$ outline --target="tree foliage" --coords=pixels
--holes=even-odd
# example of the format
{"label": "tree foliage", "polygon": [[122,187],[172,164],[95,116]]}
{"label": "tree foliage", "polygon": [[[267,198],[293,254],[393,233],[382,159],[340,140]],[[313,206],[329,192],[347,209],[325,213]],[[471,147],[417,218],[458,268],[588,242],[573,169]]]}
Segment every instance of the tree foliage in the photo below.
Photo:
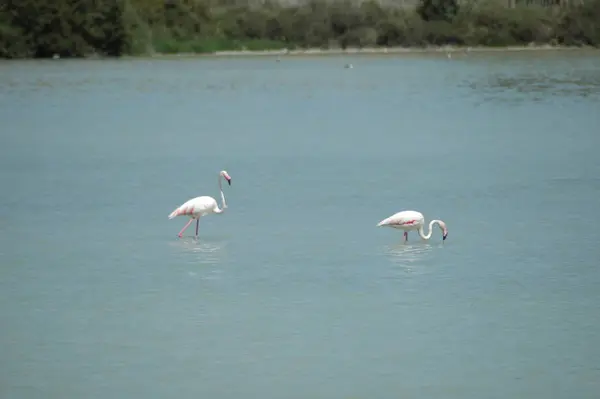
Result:
{"label": "tree foliage", "polygon": [[295,5],[285,6],[268,0],[257,7],[233,0],[5,0],[0,5],[0,56],[7,58],[64,56],[84,56],[95,54],[113,56],[154,52],[209,52],[221,50],[315,47],[319,48],[344,47],[401,46],[406,47],[449,44],[490,46],[540,44],[559,44],[600,46],[600,0],[590,0],[568,8],[524,6],[508,8],[495,1],[471,4],[454,0],[422,0],[416,9],[405,9],[394,6],[385,6],[374,0],[359,2],[347,0],[311,0]]}
{"label": "tree foliage", "polygon": [[424,21],[443,21],[450,22],[456,15],[459,9],[458,0],[421,0],[417,8],[417,12]]}

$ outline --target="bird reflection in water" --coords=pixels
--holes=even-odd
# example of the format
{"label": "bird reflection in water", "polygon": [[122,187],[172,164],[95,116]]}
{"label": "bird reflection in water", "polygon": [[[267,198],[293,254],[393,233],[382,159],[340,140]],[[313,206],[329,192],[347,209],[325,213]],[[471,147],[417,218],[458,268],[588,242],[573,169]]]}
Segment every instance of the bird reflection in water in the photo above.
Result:
{"label": "bird reflection in water", "polygon": [[170,242],[170,245],[178,250],[190,263],[213,264],[218,264],[222,262],[222,258],[226,253],[225,249],[227,244],[227,241],[223,239],[205,239],[199,240],[194,237],[187,237]]}
{"label": "bird reflection in water", "polygon": [[434,249],[438,245],[427,242],[408,244],[402,242],[386,246],[382,248],[385,255],[395,264],[401,267],[404,273],[422,273],[426,267],[426,261],[429,257]]}

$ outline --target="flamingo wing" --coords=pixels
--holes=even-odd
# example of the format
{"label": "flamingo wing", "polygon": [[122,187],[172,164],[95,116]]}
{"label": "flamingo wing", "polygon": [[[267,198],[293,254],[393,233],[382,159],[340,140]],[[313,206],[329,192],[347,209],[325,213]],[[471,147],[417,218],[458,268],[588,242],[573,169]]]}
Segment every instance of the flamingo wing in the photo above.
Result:
{"label": "flamingo wing", "polygon": [[401,228],[407,228],[418,225],[422,223],[423,217],[419,212],[413,211],[403,211],[395,214],[381,221],[377,225],[377,227],[387,226]]}
{"label": "flamingo wing", "polygon": [[185,216],[196,217],[203,216],[213,211],[217,205],[216,201],[214,198],[207,196],[201,196],[189,200],[184,203],[174,210],[169,215],[169,219],[172,219],[178,216]]}

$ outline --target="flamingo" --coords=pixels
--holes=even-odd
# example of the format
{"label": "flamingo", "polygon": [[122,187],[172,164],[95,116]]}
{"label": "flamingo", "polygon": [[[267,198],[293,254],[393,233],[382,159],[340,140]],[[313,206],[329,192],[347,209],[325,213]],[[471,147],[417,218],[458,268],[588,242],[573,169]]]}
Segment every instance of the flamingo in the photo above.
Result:
{"label": "flamingo", "polygon": [[193,220],[196,220],[196,238],[198,235],[199,221],[200,217],[212,214],[220,214],[224,212],[227,206],[222,188],[222,178],[225,178],[230,186],[232,180],[227,171],[223,170],[219,173],[218,181],[220,193],[222,201],[222,206],[220,209],[215,198],[208,196],[202,196],[193,198],[187,201],[178,207],[169,214],[169,219],[172,219],[178,216],[188,216],[191,218],[179,233],[178,237],[182,237],[183,233],[189,226]]}
{"label": "flamingo", "polygon": [[443,236],[443,240],[446,240],[448,234],[448,230],[445,223],[441,220],[432,220],[429,224],[429,232],[426,236],[423,230],[425,222],[423,214],[416,211],[408,210],[399,212],[381,221],[377,225],[377,227],[384,227],[386,226],[398,229],[404,230],[404,238],[406,243],[408,236],[408,231],[412,231],[417,230],[421,238],[425,240],[429,240],[432,234],[432,228],[435,223],[441,229]]}

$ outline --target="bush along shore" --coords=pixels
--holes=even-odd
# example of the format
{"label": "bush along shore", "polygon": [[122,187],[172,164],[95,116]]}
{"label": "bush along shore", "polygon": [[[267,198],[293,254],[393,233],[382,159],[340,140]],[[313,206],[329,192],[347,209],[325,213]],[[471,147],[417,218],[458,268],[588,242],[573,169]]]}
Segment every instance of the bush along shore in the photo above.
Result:
{"label": "bush along shore", "polygon": [[421,0],[411,9],[372,1],[326,0],[309,0],[298,5],[286,5],[267,1],[257,5],[239,4],[234,0],[121,0],[101,1],[79,0],[4,0],[0,6],[0,57],[7,58],[109,56],[187,53],[210,53],[245,50],[252,51],[291,49],[323,49],[452,46],[492,47],[541,45],[560,46],[600,46],[600,0],[589,0],[542,6],[525,5],[518,1],[508,8],[507,0],[458,1],[454,0]]}

